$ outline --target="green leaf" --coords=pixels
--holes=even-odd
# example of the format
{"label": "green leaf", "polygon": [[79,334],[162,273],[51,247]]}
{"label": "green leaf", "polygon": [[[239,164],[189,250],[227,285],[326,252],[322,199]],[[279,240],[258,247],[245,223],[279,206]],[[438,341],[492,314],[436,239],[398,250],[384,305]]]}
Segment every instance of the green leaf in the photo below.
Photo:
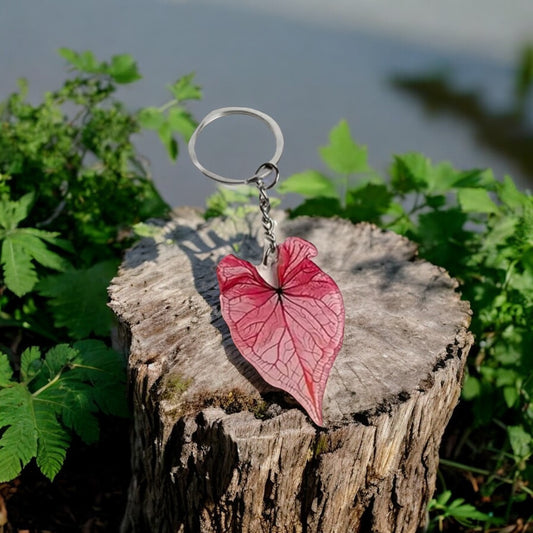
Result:
{"label": "green leaf", "polygon": [[481,386],[479,380],[475,377],[468,375],[465,379],[463,384],[462,395],[465,400],[471,400],[480,395],[481,391]]}
{"label": "green leaf", "polygon": [[344,119],[340,123],[331,130],[329,137],[330,145],[318,149],[322,159],[329,168],[341,174],[351,174],[355,173],[366,172],[370,170],[367,161],[367,147],[356,144],[353,140],[351,136],[348,124]]}
{"label": "green leaf", "polygon": [[202,95],[201,88],[198,86],[193,84],[193,80],[195,76],[195,73],[191,73],[179,79],[174,83],[166,86],[176,100],[179,102],[186,100],[196,100],[201,99]]}
{"label": "green leaf", "polygon": [[513,453],[517,459],[521,460],[527,458],[531,453],[533,444],[531,435],[526,431],[522,425],[507,426],[507,432]]}
{"label": "green leaf", "polygon": [[59,55],[65,59],[77,69],[83,72],[92,73],[105,73],[105,69],[103,69],[103,64],[100,64],[96,59],[94,55],[91,51],[83,51],[81,54],[67,48],[60,48],[58,51]]}
{"label": "green leaf", "polygon": [[157,130],[167,121],[162,111],[157,108],[153,107],[148,107],[139,111],[138,115],[138,119],[141,126],[147,129]]}
{"label": "green leaf", "polygon": [[31,383],[9,383],[9,387],[0,388],[0,440],[0,481],[7,481],[19,475],[22,468],[34,457],[43,474],[53,479],[62,466],[70,440],[70,430],[74,431],[87,443],[96,441],[99,434],[98,421],[94,415],[98,409],[114,415],[127,415],[125,376],[125,362],[123,357],[100,341],[88,340],[78,342],[72,347],[65,344],[54,346],[46,354],[42,365],[34,367],[34,363],[40,360],[40,350],[35,347],[28,348],[23,354],[21,360],[21,376],[29,377],[30,371],[35,376]]}
{"label": "green leaf", "polygon": [[13,371],[11,366],[9,360],[8,356],[6,354],[0,353],[0,387],[5,387],[9,386],[13,383],[12,378]]}
{"label": "green leaf", "polygon": [[[4,280],[7,287],[18,296],[22,296],[32,290],[38,280],[37,274],[31,261],[34,260],[46,267],[57,270],[64,270],[70,265],[65,259],[47,248],[40,238],[25,228],[18,228],[11,231],[5,235],[2,245],[2,253],[0,259],[4,269]],[[48,238],[53,241],[53,233]]]}
{"label": "green leaf", "polygon": [[484,170],[476,169],[460,172],[453,184],[453,187],[458,188],[479,188],[490,189],[494,188],[496,182],[491,170],[483,169]]}
{"label": "green leaf", "polygon": [[303,172],[291,175],[280,184],[278,188],[280,193],[296,193],[308,198],[320,197],[333,198],[339,198],[335,185],[330,179],[318,171],[312,170],[308,170]]}
{"label": "green leaf", "polygon": [[468,234],[463,228],[467,218],[466,214],[457,208],[451,208],[446,210],[430,211],[431,212],[421,214],[418,218],[418,228],[415,236],[413,236],[419,244],[424,257],[437,265],[441,265],[448,266],[462,260],[461,254],[465,253],[463,249],[459,243],[463,243],[467,239]]}
{"label": "green leaf", "polygon": [[31,256],[24,247],[20,243],[9,238],[5,238],[2,244],[2,250],[0,260],[3,265],[4,281],[7,287],[15,294],[20,297],[31,291],[37,282],[38,278],[31,260]]}
{"label": "green leaf", "polygon": [[497,189],[498,195],[503,204],[514,210],[522,209],[527,203],[528,196],[517,189],[513,181],[509,176],[505,176],[502,182],[497,184]]}
{"label": "green leaf", "polygon": [[0,402],[3,411],[8,409],[7,418],[0,415],[0,427],[9,424],[0,437],[0,482],[6,482],[18,476],[25,465],[37,454],[37,432],[31,402],[32,398],[29,392],[23,385],[18,384],[8,389],[0,390]]}
{"label": "green leaf", "polygon": [[457,197],[462,210],[466,212],[486,213],[488,214],[497,212],[498,208],[489,195],[488,190],[477,188],[463,188],[458,190]]}
{"label": "green leaf", "polygon": [[54,413],[43,403],[36,399],[34,403],[35,416],[38,423],[38,436],[36,456],[36,461],[37,465],[43,474],[51,480],[53,480],[63,465],[70,442],[70,436],[60,423]]}
{"label": "green leaf", "polygon": [[34,200],[34,193],[29,193],[24,195],[16,201],[12,201],[5,199],[0,200],[0,226],[7,230],[11,230],[17,227],[19,223],[27,217]]}
{"label": "green leaf", "polygon": [[374,183],[370,182],[362,185],[357,188],[348,191],[346,197],[346,211],[347,215],[353,222],[366,221],[379,223],[381,215],[388,211],[393,196],[385,184]]}
{"label": "green leaf", "polygon": [[37,374],[40,370],[43,364],[41,357],[41,350],[37,347],[28,347],[21,355],[20,371],[21,377],[21,382],[27,382],[32,380]]}
{"label": "green leaf", "polygon": [[167,121],[158,129],[158,133],[161,141],[167,150],[169,157],[172,161],[176,160],[178,153],[178,146],[176,141],[172,134],[172,130],[170,125]]}
{"label": "green leaf", "polygon": [[54,323],[56,327],[67,327],[70,337],[77,339],[88,337],[92,333],[103,336],[108,335],[113,320],[111,311],[107,307],[107,288],[112,278],[116,273],[117,265],[116,261],[107,261],[98,263],[87,269],[71,270],[61,274],[47,277],[39,283],[38,290],[40,294],[51,299],[49,305],[54,317]]}
{"label": "green leaf", "polygon": [[[19,243],[33,259],[45,267],[55,270],[62,271],[67,269],[70,265],[63,257],[47,248],[41,237],[37,237],[34,233],[26,231],[26,228],[19,228],[10,233],[7,238],[13,242]],[[53,234],[51,234],[49,241],[54,242]],[[41,230],[41,234],[46,233]]]}
{"label": "green leaf", "polygon": [[130,54],[122,54],[120,55],[116,55],[111,58],[111,63],[108,69],[108,72],[115,82],[125,84],[133,82],[142,78],[138,71],[137,64]]}
{"label": "green leaf", "polygon": [[431,164],[430,160],[421,154],[417,153],[406,153],[408,154],[394,156],[394,162],[390,170],[391,176],[391,185],[398,193],[403,194],[413,191],[417,191],[426,187],[428,183],[427,179],[431,171]]}
{"label": "green leaf", "polygon": [[325,217],[342,216],[344,210],[343,209],[338,199],[334,198],[320,197],[308,199],[297,207],[289,210],[291,218],[302,216],[316,216]]}
{"label": "green leaf", "polygon": [[184,109],[179,107],[172,107],[168,113],[168,122],[172,130],[182,135],[187,142],[189,141],[197,126],[197,124],[190,113]]}
{"label": "green leaf", "polygon": [[157,225],[144,223],[143,221],[139,223],[135,224],[132,228],[136,236],[143,238],[151,238],[160,237],[162,233],[163,228]]}
{"label": "green leaf", "polygon": [[70,49],[63,47],[62,47],[58,49],[58,54],[70,63],[75,65],[76,67],[76,62],[78,62],[78,60],[79,54]]}
{"label": "green leaf", "polygon": [[119,416],[128,416],[128,411],[125,392],[126,388],[125,381],[126,375],[125,360],[123,356],[100,341],[94,340],[77,341],[73,346],[79,354],[76,364],[83,379],[93,384],[93,399],[101,410],[106,413]]}
{"label": "green leaf", "polygon": [[519,397],[519,393],[516,387],[514,386],[506,386],[501,390],[503,390],[503,394],[505,402],[507,406],[507,407],[512,408],[515,404],[517,401]]}

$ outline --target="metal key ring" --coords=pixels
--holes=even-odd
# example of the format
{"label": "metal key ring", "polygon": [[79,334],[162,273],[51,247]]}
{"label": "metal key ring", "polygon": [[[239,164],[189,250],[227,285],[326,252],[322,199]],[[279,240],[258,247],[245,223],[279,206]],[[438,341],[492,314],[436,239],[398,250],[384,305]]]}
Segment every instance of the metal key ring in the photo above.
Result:
{"label": "metal key ring", "polygon": [[[277,164],[282,154],[284,145],[284,141],[282,132],[278,124],[268,115],[260,111],[251,108],[241,107],[226,107],[211,111],[200,123],[192,135],[189,141],[188,146],[190,157],[193,163],[203,174],[212,179],[225,184],[231,184],[235,185],[240,184],[257,183],[258,179],[261,179],[269,175],[274,170],[277,174]],[[195,149],[198,136],[202,130],[216,119],[235,114],[241,115],[245,115],[260,119],[265,122],[273,134],[276,142],[275,153],[269,161],[261,165],[254,175],[249,178],[240,180],[224,177],[205,168],[199,161]]]}

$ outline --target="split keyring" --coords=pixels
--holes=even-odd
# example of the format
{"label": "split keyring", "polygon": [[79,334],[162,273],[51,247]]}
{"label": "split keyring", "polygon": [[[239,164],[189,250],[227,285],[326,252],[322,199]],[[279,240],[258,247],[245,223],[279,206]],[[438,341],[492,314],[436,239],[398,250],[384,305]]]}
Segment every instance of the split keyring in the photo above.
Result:
{"label": "split keyring", "polygon": [[[194,165],[206,176],[221,183],[233,185],[254,183],[260,185],[263,179],[274,172],[274,181],[267,186],[263,185],[264,189],[268,189],[274,186],[277,182],[279,178],[279,173],[277,165],[282,154],[284,145],[284,140],[282,132],[277,122],[268,115],[260,111],[251,108],[241,107],[226,107],[211,111],[200,123],[189,140],[188,146],[190,157]],[[261,120],[267,125],[273,134],[275,139],[275,152],[270,160],[260,165],[254,175],[246,179],[236,179],[224,177],[204,167],[199,161],[195,149],[197,140],[200,133],[211,123],[218,119],[230,115],[247,115]]]}

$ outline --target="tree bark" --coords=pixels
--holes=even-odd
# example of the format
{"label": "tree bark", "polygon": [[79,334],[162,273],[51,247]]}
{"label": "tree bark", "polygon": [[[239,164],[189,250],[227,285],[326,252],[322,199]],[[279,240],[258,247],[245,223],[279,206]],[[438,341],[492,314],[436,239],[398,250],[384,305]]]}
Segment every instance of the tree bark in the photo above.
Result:
{"label": "tree bark", "polygon": [[355,225],[338,219],[287,218],[276,212],[278,243],[291,234],[312,241],[320,252],[315,262],[338,283],[346,306],[345,341],[331,372],[324,399],[325,428],[318,428],[289,396],[269,386],[238,353],[220,313],[215,267],[219,260],[230,252],[259,264],[262,252],[262,232],[258,216],[203,221],[193,209],[182,209],[152,238],[146,238],[127,253],[119,274],[110,285],[111,306],[119,319],[120,344],[129,351],[129,382],[133,408],[132,473],[128,504],[122,527],[122,533],[266,532],[271,533],[415,532],[425,524],[427,504],[434,490],[440,439],[459,397],[465,359],[472,342],[469,305],[456,293],[457,283],[442,269],[416,258],[416,246],[404,238],[366,223]]}

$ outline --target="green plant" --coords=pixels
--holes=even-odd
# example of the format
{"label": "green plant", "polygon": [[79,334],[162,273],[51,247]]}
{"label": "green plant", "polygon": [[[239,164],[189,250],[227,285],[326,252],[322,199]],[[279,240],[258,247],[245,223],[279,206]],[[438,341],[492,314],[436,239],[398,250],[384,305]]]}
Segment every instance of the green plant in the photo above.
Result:
{"label": "green plant", "polygon": [[448,490],[441,493],[437,498],[430,501],[428,508],[429,512],[433,515],[429,526],[430,530],[438,528],[438,531],[443,531],[445,521],[454,521],[463,526],[471,528],[478,523],[494,524],[500,522],[493,519],[490,514],[483,513],[477,510],[474,506],[467,504],[463,498],[451,499],[452,495],[451,491]]}
{"label": "green plant", "polygon": [[95,442],[99,435],[98,421],[94,414],[99,410],[110,415],[125,416],[127,412],[124,390],[124,362],[119,354],[108,348],[103,342],[95,340],[86,340],[75,343],[72,347],[62,343],[50,349],[43,358],[39,347],[31,347],[21,352],[19,380],[13,379],[13,371],[6,354],[0,354],[0,426],[5,428],[0,443],[0,482],[10,480],[19,475],[22,468],[34,457],[43,474],[53,479],[62,466],[70,440],[70,430],[76,433],[87,443]]}
{"label": "green plant", "polygon": [[[113,318],[107,306],[107,286],[116,272],[123,250],[131,245],[136,237],[133,226],[150,217],[165,217],[170,210],[154,186],[145,159],[138,152],[131,138],[144,128],[156,129],[172,160],[179,154],[175,133],[188,139],[196,123],[184,105],[187,100],[200,98],[200,91],[190,74],[167,86],[172,99],[159,108],[150,107],[135,111],[128,110],[116,95],[120,85],[132,83],[141,78],[134,60],[128,54],[113,56],[109,62],[98,61],[90,51],[79,53],[63,48],[58,52],[70,63],[72,74],[59,89],[45,93],[42,103],[33,104],[26,100],[27,83],[21,79],[18,90],[0,105],[0,309],[0,327],[2,331],[0,365],[0,480],[10,480],[34,456],[44,474],[52,479],[61,465],[72,431],[88,442],[97,438],[97,420],[93,415],[98,410],[113,414],[124,414],[124,408],[104,402],[104,393],[117,400],[125,397],[124,367],[118,354],[101,343],[109,341]],[[26,438],[18,449],[13,448],[17,436]]]}
{"label": "green plant", "polygon": [[531,491],[528,486],[533,483],[533,469],[529,463],[533,448],[533,361],[531,354],[533,337],[533,196],[518,190],[509,176],[497,181],[489,170],[456,170],[448,163],[434,164],[421,154],[415,153],[394,156],[389,172],[389,180],[385,179],[368,164],[366,147],[359,145],[352,139],[347,122],[343,121],[331,130],[329,144],[318,151],[329,172],[310,170],[291,176],[281,183],[278,189],[282,194],[295,193],[304,197],[304,201],[290,212],[291,216],[339,216],[355,222],[368,221],[406,236],[418,243],[421,256],[445,268],[460,281],[462,293],[471,303],[474,314],[471,327],[477,341],[471,352],[463,396],[462,419],[452,419],[462,437],[455,449],[454,459],[460,458],[462,462],[448,462],[447,469],[475,472],[479,478],[479,499],[492,504],[494,513],[509,521],[526,505],[531,503]]}

